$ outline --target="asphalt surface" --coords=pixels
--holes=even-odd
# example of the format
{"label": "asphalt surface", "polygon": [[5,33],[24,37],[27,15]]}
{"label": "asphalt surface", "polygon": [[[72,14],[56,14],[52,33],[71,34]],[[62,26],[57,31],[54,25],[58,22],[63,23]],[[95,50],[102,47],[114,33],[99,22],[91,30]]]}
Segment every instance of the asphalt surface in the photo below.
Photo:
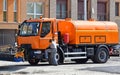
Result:
{"label": "asphalt surface", "polygon": [[30,63],[26,62],[14,62],[0,61],[0,75],[19,75],[23,74],[28,75],[120,75],[120,57],[111,57],[108,61],[107,63],[98,64],[92,63],[93,62],[89,60],[86,64],[77,64],[74,62],[69,61],[62,65],[55,66],[49,65],[46,61],[46,63],[44,62],[40,63],[36,66],[32,66],[28,64]]}

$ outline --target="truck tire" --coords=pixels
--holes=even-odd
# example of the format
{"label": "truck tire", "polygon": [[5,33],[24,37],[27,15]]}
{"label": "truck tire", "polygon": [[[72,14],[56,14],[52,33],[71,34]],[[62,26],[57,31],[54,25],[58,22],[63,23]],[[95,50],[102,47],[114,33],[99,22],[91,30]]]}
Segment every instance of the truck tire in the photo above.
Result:
{"label": "truck tire", "polygon": [[[57,53],[55,55],[56,58],[55,58],[58,64],[58,65],[63,64],[64,60],[63,53],[59,50],[57,50]],[[53,60],[53,56],[54,57],[52,53],[49,53],[48,56],[49,60],[48,58],[49,64],[53,65],[54,64],[52,60]]]}
{"label": "truck tire", "polygon": [[[57,51],[56,58],[58,60],[58,64],[60,65],[60,64],[63,64],[64,63],[64,57],[63,57],[63,53],[59,50]],[[58,58],[58,59],[57,58]]]}
{"label": "truck tire", "polygon": [[109,53],[107,48],[103,47],[102,47],[98,48],[98,49],[95,54],[94,58],[91,60],[95,63],[106,63],[109,57]]}
{"label": "truck tire", "polygon": [[39,61],[39,59],[28,59],[28,61],[30,64],[31,65],[37,65]]}
{"label": "truck tire", "polygon": [[79,64],[83,64],[87,62],[89,60],[87,59],[75,59],[74,61]]}

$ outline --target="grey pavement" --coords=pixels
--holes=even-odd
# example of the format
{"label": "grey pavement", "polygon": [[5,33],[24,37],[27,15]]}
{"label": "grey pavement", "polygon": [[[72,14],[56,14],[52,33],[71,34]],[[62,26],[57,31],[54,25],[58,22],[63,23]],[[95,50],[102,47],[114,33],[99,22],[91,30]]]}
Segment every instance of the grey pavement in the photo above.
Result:
{"label": "grey pavement", "polygon": [[26,62],[21,62],[15,63],[17,62],[12,62],[0,61],[0,75],[17,75],[15,74],[19,75],[23,74],[28,75],[120,75],[120,57],[111,57],[107,63],[97,64],[93,63],[90,61],[89,61],[85,64],[77,64],[73,62],[69,62],[71,61],[64,63],[66,64],[55,66],[50,65],[46,62],[47,63],[43,62],[45,63],[41,62],[43,63],[40,62],[37,66],[32,66],[28,64],[30,63]]}

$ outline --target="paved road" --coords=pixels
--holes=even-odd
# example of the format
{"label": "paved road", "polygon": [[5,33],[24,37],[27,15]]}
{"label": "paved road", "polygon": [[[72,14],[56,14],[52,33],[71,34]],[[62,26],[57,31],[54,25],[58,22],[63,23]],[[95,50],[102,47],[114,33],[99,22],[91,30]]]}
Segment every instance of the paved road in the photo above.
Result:
{"label": "paved road", "polygon": [[111,57],[107,63],[103,64],[95,64],[90,61],[87,62],[89,63],[83,64],[77,64],[73,62],[69,62],[68,64],[68,62],[62,65],[56,66],[52,66],[47,64],[49,63],[39,63],[39,65],[35,66],[31,66],[26,62],[21,62],[17,63],[13,62],[0,61],[0,75],[4,74],[5,75],[17,75],[15,74],[20,75],[20,74],[35,75],[120,75],[120,57]]}

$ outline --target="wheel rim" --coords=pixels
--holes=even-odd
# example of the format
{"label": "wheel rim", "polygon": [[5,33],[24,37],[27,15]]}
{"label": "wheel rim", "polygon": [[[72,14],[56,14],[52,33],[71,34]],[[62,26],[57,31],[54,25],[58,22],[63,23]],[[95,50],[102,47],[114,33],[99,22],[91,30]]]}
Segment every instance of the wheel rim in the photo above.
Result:
{"label": "wheel rim", "polygon": [[56,53],[55,56],[56,57],[55,60],[58,61],[59,61],[60,57],[58,53]]}
{"label": "wheel rim", "polygon": [[102,61],[105,61],[106,59],[106,58],[107,55],[105,51],[100,51],[99,55],[99,59]]}

